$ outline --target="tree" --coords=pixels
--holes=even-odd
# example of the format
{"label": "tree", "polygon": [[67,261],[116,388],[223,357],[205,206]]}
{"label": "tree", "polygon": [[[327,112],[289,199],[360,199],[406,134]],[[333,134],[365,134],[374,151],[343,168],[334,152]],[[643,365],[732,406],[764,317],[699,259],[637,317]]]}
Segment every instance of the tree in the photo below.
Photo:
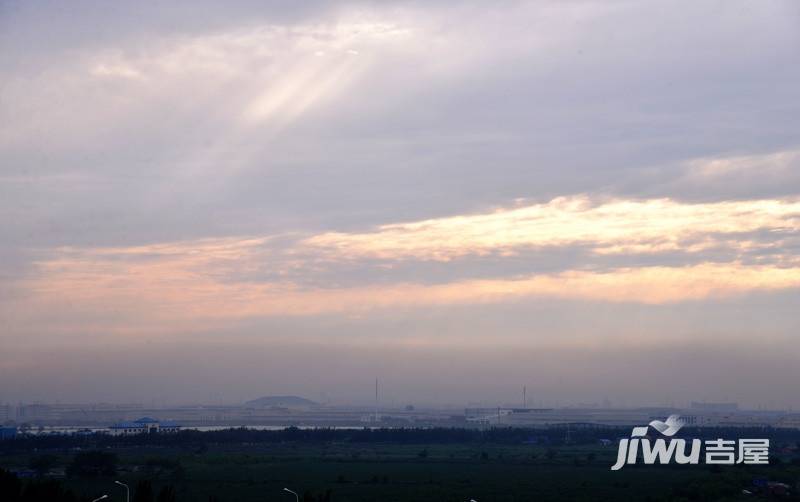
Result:
{"label": "tree", "polygon": [[55,501],[59,502],[67,500],[74,500],[74,495],[65,491],[61,483],[51,480],[46,481],[33,481],[26,483],[24,490],[20,499],[21,502],[34,502]]}
{"label": "tree", "polygon": [[164,474],[174,474],[177,470],[182,469],[182,467],[179,460],[167,457],[149,457],[145,463],[145,467],[147,474],[150,478]]}
{"label": "tree", "polygon": [[50,454],[36,456],[31,458],[28,465],[30,469],[36,472],[39,477],[43,476],[49,472],[52,469],[58,465],[58,457]]}
{"label": "tree", "polygon": [[117,457],[114,453],[98,451],[81,452],[75,456],[67,469],[67,473],[71,476],[87,477],[108,476],[113,476],[116,472]]}
{"label": "tree", "polygon": [[22,484],[16,475],[0,468],[0,500],[8,502],[18,502],[22,488]]}
{"label": "tree", "polygon": [[162,487],[158,494],[156,498],[156,502],[176,502],[176,494],[175,489],[170,485]]}
{"label": "tree", "polygon": [[134,496],[133,498],[133,502],[154,502],[154,496],[152,486],[150,482],[146,480],[142,480],[137,483]]}

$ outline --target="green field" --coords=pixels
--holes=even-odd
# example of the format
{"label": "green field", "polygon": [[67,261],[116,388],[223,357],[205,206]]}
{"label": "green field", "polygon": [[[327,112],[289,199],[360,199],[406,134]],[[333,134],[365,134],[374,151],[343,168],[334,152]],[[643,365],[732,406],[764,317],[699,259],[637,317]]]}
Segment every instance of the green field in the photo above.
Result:
{"label": "green field", "polygon": [[[705,466],[632,466],[617,472],[610,471],[616,452],[616,446],[591,445],[547,447],[531,445],[455,444],[363,444],[344,442],[330,442],[314,445],[287,442],[275,444],[221,444],[192,449],[180,447],[138,446],[113,449],[118,458],[118,473],[116,477],[66,478],[62,482],[79,494],[92,498],[108,492],[112,500],[124,500],[124,489],[112,483],[115,478],[135,486],[139,480],[150,480],[157,492],[162,485],[173,485],[179,501],[208,501],[212,496],[223,502],[292,501],[294,496],[282,491],[285,486],[297,491],[308,500],[359,501],[460,501],[607,500],[754,500],[754,496],[742,496],[742,489],[751,486],[753,478],[763,477],[793,484],[800,478],[800,467],[788,461],[764,467],[729,467],[713,469]],[[0,467],[15,468],[26,465],[37,453],[5,455],[0,459]],[[64,451],[57,454],[59,464],[67,465],[74,452]]]}

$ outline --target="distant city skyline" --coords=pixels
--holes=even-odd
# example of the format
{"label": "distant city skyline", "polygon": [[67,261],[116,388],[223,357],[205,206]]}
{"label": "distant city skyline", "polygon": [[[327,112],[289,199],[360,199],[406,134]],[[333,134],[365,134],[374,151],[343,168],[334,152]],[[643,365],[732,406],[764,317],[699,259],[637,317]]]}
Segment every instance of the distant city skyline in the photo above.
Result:
{"label": "distant city skyline", "polygon": [[[658,402],[626,404],[613,402],[607,399],[600,401],[587,402],[553,401],[537,401],[525,403],[512,401],[475,400],[464,402],[445,403],[441,402],[430,403],[422,402],[416,403],[389,398],[378,403],[378,409],[403,409],[407,408],[436,409],[444,410],[477,407],[524,408],[536,409],[538,408],[613,409],[660,408],[690,409],[695,408],[704,408],[712,410],[775,411],[795,412],[792,407],[784,408],[765,403],[759,404],[752,407],[740,407],[738,402],[699,401],[681,402]],[[231,401],[209,399],[205,401],[165,401],[131,402],[99,401],[76,402],[52,401],[34,401],[0,402],[0,408],[6,408],[12,411],[20,408],[42,406],[46,407],[77,406],[100,407],[110,406],[115,407],[135,407],[141,409],[163,409],[181,407],[223,406],[248,407],[248,401],[237,400]],[[316,400],[312,406],[327,407],[359,407],[368,410],[375,408],[375,403],[367,400],[341,401]],[[289,396],[305,399],[307,396]]]}
{"label": "distant city skyline", "polygon": [[23,431],[35,431],[42,434],[99,431],[114,434],[138,434],[148,432],[173,432],[186,428],[213,430],[235,427],[247,427],[257,429],[279,429],[292,426],[308,428],[360,428],[368,424],[380,424],[386,427],[443,427],[470,428],[490,426],[549,428],[573,425],[579,428],[597,428],[630,426],[657,420],[656,429],[685,425],[696,427],[769,427],[796,430],[800,425],[800,413],[792,410],[756,409],[741,408],[737,403],[692,402],[686,405],[614,406],[610,403],[554,406],[524,406],[520,403],[475,403],[465,406],[415,406],[386,402],[363,405],[338,403],[322,404],[296,396],[264,396],[252,401],[234,404],[200,404],[165,406],[133,404],[81,403],[0,405],[0,424]]}
{"label": "distant city skyline", "polygon": [[799,408],[800,198],[800,4],[791,1],[565,2],[316,2],[172,2],[168,5],[80,0],[69,5],[52,0],[40,2],[7,1],[0,5],[0,337],[0,402],[201,402],[215,396],[229,403],[277,393],[368,404],[376,376],[386,397],[413,404],[513,402],[525,385],[530,402],[613,402],[625,405],[701,401],[735,401],[746,407]]}

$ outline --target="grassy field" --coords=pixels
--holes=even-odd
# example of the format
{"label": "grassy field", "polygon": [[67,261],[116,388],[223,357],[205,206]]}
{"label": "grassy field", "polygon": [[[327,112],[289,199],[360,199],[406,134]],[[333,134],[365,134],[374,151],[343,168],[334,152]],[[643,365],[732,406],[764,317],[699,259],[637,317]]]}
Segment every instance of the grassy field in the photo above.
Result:
{"label": "grassy field", "polygon": [[[552,448],[531,445],[421,444],[361,444],[332,442],[317,445],[299,444],[247,444],[206,446],[199,450],[143,446],[114,450],[119,459],[119,474],[114,478],[66,479],[65,483],[77,492],[91,497],[107,493],[115,500],[123,500],[124,490],[112,484],[115,478],[133,485],[142,479],[150,480],[156,489],[167,484],[175,486],[179,501],[207,501],[212,495],[223,502],[292,501],[294,497],[281,491],[285,487],[312,496],[311,500],[356,501],[480,501],[585,500],[754,500],[741,494],[753,478],[762,477],[794,484],[800,477],[800,467],[787,462],[773,466],[711,468],[704,466],[627,467],[618,473],[610,471],[616,452],[616,446],[563,446]],[[30,455],[13,455],[0,458],[0,467],[15,468],[27,465]],[[61,452],[58,461],[67,465],[71,452]]]}

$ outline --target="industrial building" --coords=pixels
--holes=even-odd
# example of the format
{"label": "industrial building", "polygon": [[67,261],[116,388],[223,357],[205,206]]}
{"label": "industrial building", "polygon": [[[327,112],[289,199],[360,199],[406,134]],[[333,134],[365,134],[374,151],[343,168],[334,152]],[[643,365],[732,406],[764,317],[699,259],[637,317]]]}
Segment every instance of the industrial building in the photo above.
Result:
{"label": "industrial building", "polygon": [[112,435],[126,435],[150,433],[170,433],[179,431],[181,426],[174,422],[168,421],[160,421],[156,419],[148,417],[144,417],[133,421],[126,421],[113,424],[109,428]]}

